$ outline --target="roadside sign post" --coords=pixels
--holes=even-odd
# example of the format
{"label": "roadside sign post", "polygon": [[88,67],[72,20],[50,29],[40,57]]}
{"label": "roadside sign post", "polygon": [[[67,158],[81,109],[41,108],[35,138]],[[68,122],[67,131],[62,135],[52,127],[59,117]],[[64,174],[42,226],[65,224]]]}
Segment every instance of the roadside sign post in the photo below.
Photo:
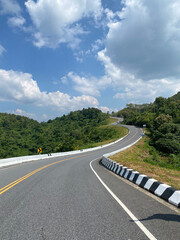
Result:
{"label": "roadside sign post", "polygon": [[38,147],[38,153],[41,154],[42,152],[42,148]]}

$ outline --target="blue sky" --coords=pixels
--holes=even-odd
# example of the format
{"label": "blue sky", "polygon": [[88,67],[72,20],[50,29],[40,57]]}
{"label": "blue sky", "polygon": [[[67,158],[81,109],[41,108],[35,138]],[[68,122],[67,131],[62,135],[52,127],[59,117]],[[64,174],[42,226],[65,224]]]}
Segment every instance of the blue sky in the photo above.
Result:
{"label": "blue sky", "polygon": [[14,113],[43,121],[57,117],[75,110],[90,107],[96,107],[105,112],[121,110],[128,103],[150,103],[158,96],[169,97],[180,91],[180,4],[179,0],[110,0],[30,0],[0,0],[0,112]]}

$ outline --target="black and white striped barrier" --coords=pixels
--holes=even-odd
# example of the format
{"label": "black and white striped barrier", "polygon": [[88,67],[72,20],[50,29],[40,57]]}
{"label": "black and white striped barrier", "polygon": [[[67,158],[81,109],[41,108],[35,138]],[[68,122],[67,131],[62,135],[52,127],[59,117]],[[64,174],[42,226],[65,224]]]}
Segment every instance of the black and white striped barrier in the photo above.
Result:
{"label": "black and white striped barrier", "polygon": [[101,159],[101,164],[116,174],[130,181],[143,188],[156,195],[174,205],[180,208],[180,190],[177,190],[170,186],[166,184],[164,184],[156,180],[138,172],[128,168],[108,158],[103,156],[102,161]]}

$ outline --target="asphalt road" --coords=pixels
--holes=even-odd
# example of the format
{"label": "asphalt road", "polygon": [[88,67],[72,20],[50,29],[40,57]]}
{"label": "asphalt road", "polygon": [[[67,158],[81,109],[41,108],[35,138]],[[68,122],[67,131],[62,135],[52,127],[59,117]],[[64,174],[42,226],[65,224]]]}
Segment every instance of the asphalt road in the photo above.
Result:
{"label": "asphalt road", "polygon": [[114,240],[118,239],[127,240],[144,240],[149,239],[176,240],[180,240],[180,219],[179,210],[166,203],[160,202],[135,185],[131,184],[110,172],[99,164],[99,160],[102,154],[114,151],[130,144],[139,138],[142,134],[142,130],[134,127],[130,127],[130,134],[120,142],[112,146],[95,151],[69,156],[55,158],[11,166],[0,169],[0,239],[3,240],[106,240]]}

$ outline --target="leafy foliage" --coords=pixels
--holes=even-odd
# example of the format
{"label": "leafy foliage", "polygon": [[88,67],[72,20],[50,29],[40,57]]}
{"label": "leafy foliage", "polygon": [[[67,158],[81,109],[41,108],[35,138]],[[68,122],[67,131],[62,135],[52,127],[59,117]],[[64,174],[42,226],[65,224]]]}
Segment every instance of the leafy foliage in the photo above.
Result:
{"label": "leafy foliage", "polygon": [[128,104],[126,108],[115,114],[119,117],[124,117],[124,124],[132,124],[141,127],[145,124],[149,128],[150,132],[151,139],[150,143],[163,153],[167,154],[171,154],[172,157],[174,153],[180,160],[180,91],[177,94],[167,99],[162,97],[158,97],[154,102],[155,103],[138,105],[136,104]]}
{"label": "leafy foliage", "polygon": [[37,148],[40,147],[43,149],[43,153],[55,152],[64,151],[74,150],[76,146],[82,147],[81,146],[89,144],[106,140],[114,136],[114,131],[111,129],[103,129],[99,127],[106,123],[106,121],[110,115],[102,113],[100,110],[93,108],[85,109],[80,111],[72,112],[65,116],[59,117],[55,119],[40,123],[34,120],[21,116],[10,114],[0,113],[0,158],[37,154]]}

